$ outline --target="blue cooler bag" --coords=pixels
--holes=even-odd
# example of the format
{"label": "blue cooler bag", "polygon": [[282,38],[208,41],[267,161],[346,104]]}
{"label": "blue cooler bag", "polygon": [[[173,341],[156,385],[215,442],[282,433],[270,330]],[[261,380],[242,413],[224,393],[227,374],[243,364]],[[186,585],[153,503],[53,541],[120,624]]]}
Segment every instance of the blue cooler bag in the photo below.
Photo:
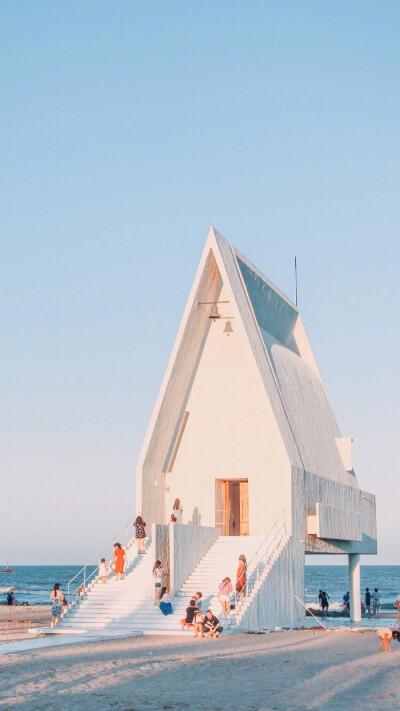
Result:
{"label": "blue cooler bag", "polygon": [[170,614],[172,614],[173,611],[171,602],[161,602],[159,606],[160,609],[162,613],[166,616]]}

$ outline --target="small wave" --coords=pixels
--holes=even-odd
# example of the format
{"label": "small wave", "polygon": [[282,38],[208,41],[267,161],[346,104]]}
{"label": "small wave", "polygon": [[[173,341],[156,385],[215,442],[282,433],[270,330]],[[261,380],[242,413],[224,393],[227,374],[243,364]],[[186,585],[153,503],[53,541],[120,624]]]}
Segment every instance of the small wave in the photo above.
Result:
{"label": "small wave", "polygon": [[12,587],[0,587],[0,592],[7,593],[7,592],[19,590],[19,589],[20,588],[11,586]]}

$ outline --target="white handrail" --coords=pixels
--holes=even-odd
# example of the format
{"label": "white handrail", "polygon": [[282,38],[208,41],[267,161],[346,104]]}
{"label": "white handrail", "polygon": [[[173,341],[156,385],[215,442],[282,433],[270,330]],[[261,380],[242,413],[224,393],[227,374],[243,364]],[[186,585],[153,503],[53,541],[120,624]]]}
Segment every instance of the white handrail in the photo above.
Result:
{"label": "white handrail", "polygon": [[[284,509],[280,514],[267,534],[246,566],[244,573],[246,577],[245,589],[237,592],[237,584],[243,573],[236,579],[235,586],[235,617],[238,613],[239,605],[243,604],[243,599],[249,595],[255,584],[259,579],[262,571],[269,562],[281,541],[282,535],[286,535],[286,515]],[[250,584],[250,578],[246,575],[255,559],[257,560],[256,566],[252,572],[250,577],[256,576],[254,580]],[[266,545],[264,552],[260,550]]]}
{"label": "white handrail", "polygon": [[[137,517],[135,516],[128,521],[113,537],[103,548],[101,552],[91,557],[89,561],[82,567],[68,583],[67,596],[68,607],[70,603],[71,585],[79,576],[83,574],[83,581],[78,589],[83,585],[83,595],[86,589],[88,581],[92,578],[99,568],[98,564],[87,578],[87,568],[92,566],[92,561],[99,560],[100,556],[104,555],[104,549],[108,549],[116,541],[121,534],[126,528],[126,541],[125,548],[128,544],[129,538],[129,527]],[[76,595],[78,591],[76,590],[71,593]]]}

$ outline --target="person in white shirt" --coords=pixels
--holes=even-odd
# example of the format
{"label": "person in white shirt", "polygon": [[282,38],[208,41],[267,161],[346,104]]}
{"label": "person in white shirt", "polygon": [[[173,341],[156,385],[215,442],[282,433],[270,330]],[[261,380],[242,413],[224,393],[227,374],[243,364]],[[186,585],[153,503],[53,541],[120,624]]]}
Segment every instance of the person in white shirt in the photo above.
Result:
{"label": "person in white shirt", "polygon": [[183,509],[181,505],[180,500],[179,498],[176,498],[174,503],[173,506],[172,515],[176,517],[178,525],[183,523]]}
{"label": "person in white shirt", "polygon": [[156,560],[154,564],[152,572],[155,586],[155,600],[154,604],[159,605],[160,600],[160,596],[162,584],[163,569],[161,565],[161,560]]}
{"label": "person in white shirt", "polygon": [[107,567],[105,558],[102,558],[99,565],[98,576],[102,583],[104,584],[106,583],[107,573]]}

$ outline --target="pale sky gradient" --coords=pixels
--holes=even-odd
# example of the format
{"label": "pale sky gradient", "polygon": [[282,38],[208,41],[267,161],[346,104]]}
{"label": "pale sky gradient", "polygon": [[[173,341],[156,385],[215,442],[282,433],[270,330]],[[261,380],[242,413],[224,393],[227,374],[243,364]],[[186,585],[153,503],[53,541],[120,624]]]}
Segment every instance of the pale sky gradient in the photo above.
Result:
{"label": "pale sky gradient", "polygon": [[1,163],[1,421],[0,564],[83,563],[135,514],[135,467],[142,442],[210,225],[214,226],[294,299],[294,255],[298,258],[300,311],[343,436],[353,436],[354,467],[362,489],[377,493],[379,556],[362,559],[366,563],[399,564],[398,513],[400,498],[398,413],[399,409],[399,355],[400,95],[400,4],[397,0],[325,2],[209,1],[3,1],[0,5],[1,97],[0,127]]}

